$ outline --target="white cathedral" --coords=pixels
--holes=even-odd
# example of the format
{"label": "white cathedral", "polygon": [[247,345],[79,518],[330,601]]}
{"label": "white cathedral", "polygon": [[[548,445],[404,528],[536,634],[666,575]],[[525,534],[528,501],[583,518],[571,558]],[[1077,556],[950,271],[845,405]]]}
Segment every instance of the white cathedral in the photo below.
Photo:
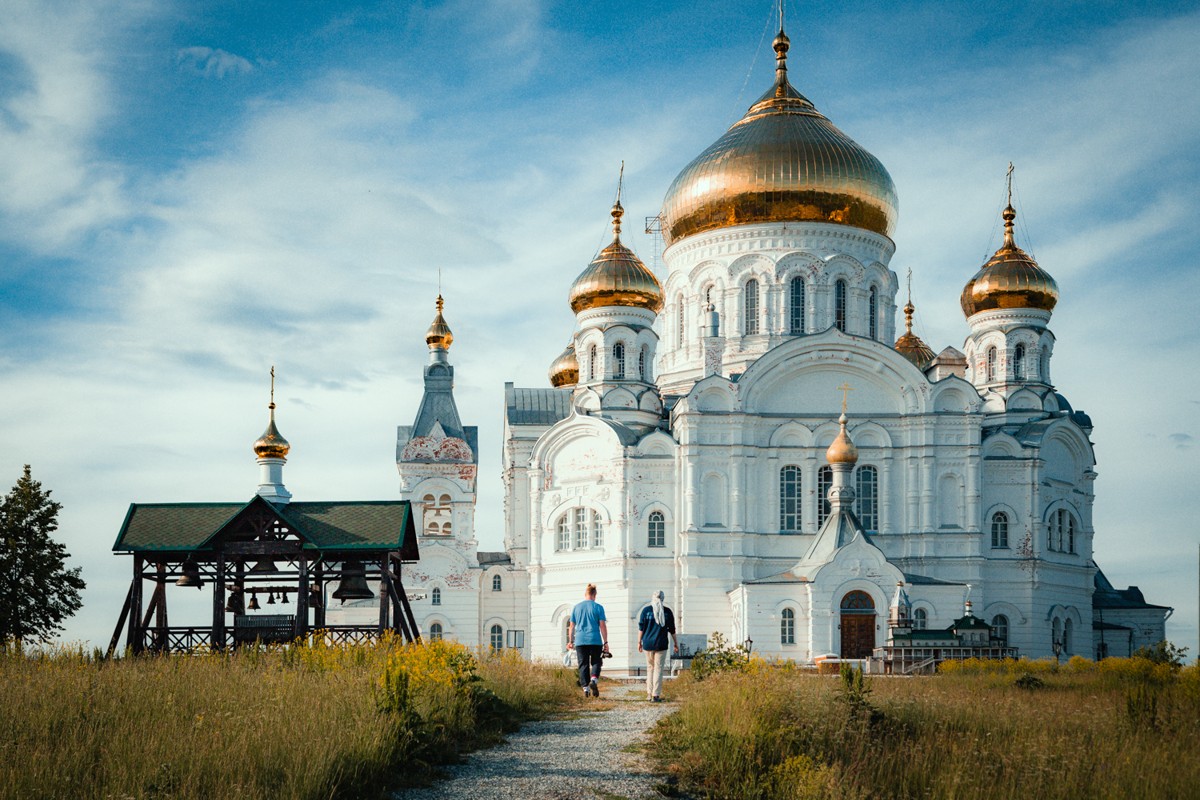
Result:
{"label": "white cathedral", "polygon": [[420,558],[403,576],[423,636],[520,650],[533,659],[562,659],[568,615],[589,581],[598,584],[617,670],[638,665],[636,619],[654,589],[665,589],[682,633],[721,633],[767,657],[809,662],[824,655],[864,658],[887,641],[890,598],[907,593],[915,628],[949,628],[968,599],[997,640],[1029,657],[1122,655],[1163,638],[1168,608],[1147,603],[1135,587],[1115,590],[1092,561],[1094,460],[1089,416],[1075,410],[1051,383],[1052,313],[1060,296],[1054,279],[1014,242],[1014,208],[1006,207],[1001,249],[967,281],[960,300],[969,330],[963,348],[934,352],[912,332],[912,302],[904,305],[905,333],[895,338],[898,278],[890,268],[898,197],[885,166],[833,125],[787,80],[788,37],[781,31],[775,41],[775,83],[724,135],[683,169],[668,190],[660,213],[667,278],[661,281],[621,241],[622,206],[612,208],[613,238],[571,285],[569,300],[578,322],[570,343],[550,369],[550,387],[506,387],[503,438],[504,552],[480,552],[473,532],[479,446],[476,428],[462,425],[453,397],[452,340],[441,301],[429,332],[424,394],[413,425],[399,428],[397,458],[402,496],[420,510]]}

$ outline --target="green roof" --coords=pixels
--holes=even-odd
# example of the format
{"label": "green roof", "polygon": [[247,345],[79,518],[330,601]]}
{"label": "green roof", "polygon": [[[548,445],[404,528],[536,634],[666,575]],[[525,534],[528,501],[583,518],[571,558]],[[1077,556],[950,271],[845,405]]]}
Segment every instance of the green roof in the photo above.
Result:
{"label": "green roof", "polygon": [[306,550],[401,550],[401,559],[415,561],[419,557],[409,501],[309,502],[295,502],[277,506],[256,495],[248,503],[197,503],[131,504],[112,550],[126,552],[180,552],[209,551],[236,527],[235,523],[254,507],[266,508],[300,538]]}

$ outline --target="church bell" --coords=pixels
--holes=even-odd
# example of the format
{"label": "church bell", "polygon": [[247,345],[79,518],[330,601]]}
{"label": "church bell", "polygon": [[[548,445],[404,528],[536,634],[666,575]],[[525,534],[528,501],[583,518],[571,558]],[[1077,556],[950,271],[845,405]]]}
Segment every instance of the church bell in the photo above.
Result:
{"label": "church bell", "polygon": [[372,599],[375,595],[369,587],[366,578],[365,569],[361,561],[347,561],[343,563],[341,579],[337,588],[331,595],[343,604],[347,600]]}
{"label": "church bell", "polygon": [[203,584],[198,563],[193,559],[186,559],[182,565],[182,575],[176,582],[176,586],[201,588]]}
{"label": "church bell", "polygon": [[225,608],[226,612],[237,614],[242,614],[245,612],[244,601],[244,592],[240,588],[234,587],[230,592]]}

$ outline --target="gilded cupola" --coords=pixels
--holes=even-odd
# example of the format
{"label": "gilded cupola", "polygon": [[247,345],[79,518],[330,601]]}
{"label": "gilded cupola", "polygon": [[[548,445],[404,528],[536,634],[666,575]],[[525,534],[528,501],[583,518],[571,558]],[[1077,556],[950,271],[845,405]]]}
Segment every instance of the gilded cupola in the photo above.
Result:
{"label": "gilded cupola", "polygon": [[857,448],[846,431],[847,416],[844,410],[839,418],[840,429],[838,434],[827,450],[826,455],[828,464],[846,464],[853,465],[858,461],[858,452]]}
{"label": "gilded cupola", "polygon": [[890,237],[896,224],[898,200],[893,181],[881,162],[838,129],[788,82],[786,65],[789,40],[782,28],[773,43],[777,59],[775,84],[719,139],[682,170],[668,190],[662,209],[662,231],[668,245],[694,233],[745,224],[772,222],[825,222],[860,228]]}
{"label": "gilded cupola", "polygon": [[273,366],[271,372],[271,399],[269,405],[269,422],[265,432],[254,442],[253,451],[259,459],[285,459],[290,450],[290,443],[280,434],[275,421],[274,382],[275,375]]}
{"label": "gilded cupola", "polygon": [[436,316],[427,331],[425,337],[427,344],[431,349],[436,348],[449,350],[454,338],[451,330],[443,317],[444,300],[440,293],[436,301]]}
{"label": "gilded cupola", "polygon": [[1013,229],[1016,213],[1010,201],[1002,213],[1005,229],[1003,244],[985,265],[968,281],[961,294],[960,304],[967,319],[980,312],[998,309],[1037,309],[1050,312],[1055,308],[1059,295],[1058,287],[1052,276],[1038,265],[1031,256],[1015,245]]}
{"label": "gilded cupola", "polygon": [[566,348],[554,361],[549,370],[550,383],[554,387],[571,387],[577,385],[579,378],[579,365],[575,350],[574,342],[568,344]]}
{"label": "gilded cupola", "polygon": [[908,299],[904,307],[906,332],[896,340],[894,348],[920,370],[924,371],[935,357],[935,353],[922,339],[913,333],[913,316],[915,308],[911,300],[911,271],[910,269]]}
{"label": "gilded cupola", "polygon": [[618,198],[612,209],[613,241],[601,251],[576,279],[570,289],[570,306],[576,314],[587,309],[610,306],[619,306],[644,308],[656,313],[662,309],[664,302],[663,290],[657,278],[632,251],[620,241],[621,223],[624,211]]}

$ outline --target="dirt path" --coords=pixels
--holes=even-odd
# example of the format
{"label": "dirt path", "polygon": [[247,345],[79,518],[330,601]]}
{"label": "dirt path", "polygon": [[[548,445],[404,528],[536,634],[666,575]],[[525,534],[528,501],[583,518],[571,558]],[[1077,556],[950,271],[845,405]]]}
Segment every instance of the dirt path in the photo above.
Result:
{"label": "dirt path", "polygon": [[498,747],[471,754],[465,763],[448,768],[449,778],[429,787],[400,791],[393,796],[398,800],[438,800],[442,798],[491,798],[521,800],[600,798],[607,800],[652,798],[661,797],[653,788],[662,778],[649,772],[642,755],[627,752],[630,746],[645,741],[648,729],[673,710],[672,703],[648,704],[641,686],[604,685],[606,691],[600,702],[613,707],[606,711],[584,713],[575,718],[529,723]]}

